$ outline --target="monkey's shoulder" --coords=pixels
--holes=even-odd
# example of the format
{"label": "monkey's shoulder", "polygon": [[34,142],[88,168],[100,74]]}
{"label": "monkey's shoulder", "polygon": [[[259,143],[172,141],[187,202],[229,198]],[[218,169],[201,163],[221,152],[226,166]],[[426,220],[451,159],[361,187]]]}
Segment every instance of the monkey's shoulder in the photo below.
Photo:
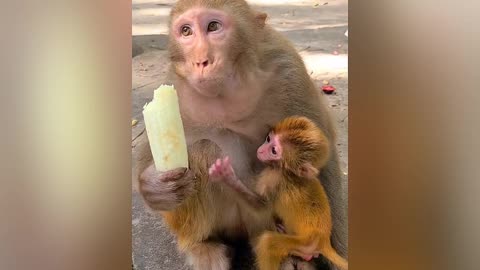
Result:
{"label": "monkey's shoulder", "polygon": [[293,60],[297,62],[302,60],[296,51],[294,46],[292,42],[273,28],[269,28],[265,30],[265,34],[260,44],[261,51],[260,56],[262,56],[261,63],[282,62],[288,62],[288,60]]}

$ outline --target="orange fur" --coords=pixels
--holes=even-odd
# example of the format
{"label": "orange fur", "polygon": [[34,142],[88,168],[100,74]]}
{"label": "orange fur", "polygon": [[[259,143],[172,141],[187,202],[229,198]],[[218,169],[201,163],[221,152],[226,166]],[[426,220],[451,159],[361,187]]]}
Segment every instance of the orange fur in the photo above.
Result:
{"label": "orange fur", "polygon": [[[315,174],[303,174],[298,170],[307,163],[314,168],[321,168],[328,159],[328,141],[323,133],[312,121],[304,117],[290,117],[277,124],[273,129],[273,133],[279,136],[283,150],[283,155],[279,165],[268,168],[260,175],[257,186],[257,193],[265,195],[273,199],[273,212],[284,222],[286,234],[267,232],[261,235],[255,247],[259,270],[276,270],[280,267],[281,261],[291,254],[295,255],[320,253],[341,269],[348,269],[348,262],[338,255],[331,245],[330,240],[332,225],[330,205],[325,190],[318,180]],[[275,183],[272,186],[272,179],[281,179]],[[270,188],[266,191],[265,186]]]}
{"label": "orange fur", "polygon": [[281,164],[282,168],[298,172],[302,165],[309,164],[314,168],[321,168],[325,165],[329,158],[329,152],[330,152],[328,139],[320,129],[316,127],[315,123],[306,117],[295,116],[284,119],[280,122],[272,129],[274,134],[279,135],[282,146],[286,150],[282,159]]}

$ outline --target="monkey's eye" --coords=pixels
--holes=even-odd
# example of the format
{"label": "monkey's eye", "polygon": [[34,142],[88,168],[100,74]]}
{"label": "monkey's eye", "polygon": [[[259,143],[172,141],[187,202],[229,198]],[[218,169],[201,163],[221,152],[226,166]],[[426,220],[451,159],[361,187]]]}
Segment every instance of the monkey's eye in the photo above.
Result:
{"label": "monkey's eye", "polygon": [[208,32],[213,32],[218,30],[221,29],[221,25],[220,23],[216,21],[213,21],[209,23],[207,29]]}
{"label": "monkey's eye", "polygon": [[271,136],[267,135],[266,140],[268,142],[270,142],[270,137]]}
{"label": "monkey's eye", "polygon": [[192,35],[192,31],[193,32],[190,26],[186,25],[183,25],[185,26],[182,26],[181,30],[181,34],[184,36],[188,36]]}
{"label": "monkey's eye", "polygon": [[273,146],[271,151],[273,155],[276,155],[277,153],[275,147],[274,148]]}

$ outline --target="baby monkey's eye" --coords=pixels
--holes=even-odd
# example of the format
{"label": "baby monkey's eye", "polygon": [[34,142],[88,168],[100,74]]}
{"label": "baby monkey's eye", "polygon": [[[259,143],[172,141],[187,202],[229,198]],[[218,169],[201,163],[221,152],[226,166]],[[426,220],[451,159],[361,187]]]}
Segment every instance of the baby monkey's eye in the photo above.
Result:
{"label": "baby monkey's eye", "polygon": [[267,135],[266,140],[268,142],[270,142],[270,137],[271,136]]}
{"label": "baby monkey's eye", "polygon": [[271,149],[272,153],[272,154],[276,155],[277,153],[275,147],[272,147],[272,151]]}

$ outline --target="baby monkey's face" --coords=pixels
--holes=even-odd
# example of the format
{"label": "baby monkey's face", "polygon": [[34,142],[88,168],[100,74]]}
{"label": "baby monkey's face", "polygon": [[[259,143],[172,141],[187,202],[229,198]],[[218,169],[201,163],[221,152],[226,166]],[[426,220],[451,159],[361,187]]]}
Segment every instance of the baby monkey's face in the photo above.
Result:
{"label": "baby monkey's face", "polygon": [[271,162],[279,161],[282,157],[282,145],[281,145],[279,136],[275,134],[271,131],[267,136],[265,142],[258,148],[257,152],[257,156],[260,161],[268,163]]}

